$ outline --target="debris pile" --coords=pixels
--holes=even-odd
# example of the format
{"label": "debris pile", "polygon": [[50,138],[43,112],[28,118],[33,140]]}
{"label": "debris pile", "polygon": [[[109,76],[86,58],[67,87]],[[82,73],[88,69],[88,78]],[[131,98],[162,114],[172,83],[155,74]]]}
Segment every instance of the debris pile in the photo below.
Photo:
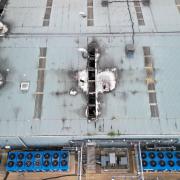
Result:
{"label": "debris pile", "polygon": [[98,97],[101,94],[110,92],[115,89],[116,85],[116,68],[111,68],[113,69],[108,68],[104,70],[98,68],[98,64],[96,63],[99,61],[100,55],[99,50],[96,45],[93,41],[88,47],[87,54],[87,68],[84,70],[80,71],[77,73],[78,85],[82,90],[88,97],[88,103],[86,111],[86,116],[88,117],[89,121],[94,120],[96,120],[99,115],[101,114],[100,111],[100,106],[101,104]]}
{"label": "debris pile", "polygon": [[76,90],[72,89],[71,89],[69,93],[71,96],[76,96],[78,92]]}
{"label": "debris pile", "polygon": [[0,23],[0,36],[4,36],[8,31],[8,27],[6,25],[1,22]]}

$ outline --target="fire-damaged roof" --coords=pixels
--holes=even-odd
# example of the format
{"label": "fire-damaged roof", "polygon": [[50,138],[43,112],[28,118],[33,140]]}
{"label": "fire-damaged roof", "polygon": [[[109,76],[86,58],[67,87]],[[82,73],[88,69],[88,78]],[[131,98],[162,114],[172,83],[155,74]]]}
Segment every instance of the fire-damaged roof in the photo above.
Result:
{"label": "fire-damaged roof", "polygon": [[[7,25],[9,31],[4,37],[0,37],[0,85],[3,77],[3,82],[0,86],[0,144],[19,144],[21,139],[28,144],[36,145],[45,143],[53,144],[66,142],[72,139],[95,138],[121,137],[125,136],[134,137],[152,137],[160,135],[166,137],[179,137],[180,127],[180,72],[179,68],[180,62],[180,13],[177,1],[169,0],[151,0],[150,6],[145,6],[139,1],[120,2],[114,1],[109,2],[107,6],[103,7],[100,0],[22,0],[8,0],[1,18],[2,22]],[[94,62],[87,60],[90,58],[88,47],[90,43],[94,43]],[[129,56],[126,46],[132,51]],[[83,90],[82,86],[88,87],[87,91]],[[134,46],[127,46],[132,45],[134,40]]]}

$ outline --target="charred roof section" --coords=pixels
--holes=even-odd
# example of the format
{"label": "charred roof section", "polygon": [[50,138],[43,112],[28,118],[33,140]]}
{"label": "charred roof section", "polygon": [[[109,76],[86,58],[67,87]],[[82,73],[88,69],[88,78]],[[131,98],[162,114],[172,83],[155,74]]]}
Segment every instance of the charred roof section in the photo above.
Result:
{"label": "charred roof section", "polygon": [[[116,85],[116,68],[106,68],[103,70],[99,67],[99,63],[98,62],[100,58],[101,54],[100,55],[101,51],[96,41],[92,41],[92,42],[88,44],[87,51],[87,65],[86,69],[78,72],[78,82],[79,86],[83,91],[86,95],[88,99],[87,101],[86,118],[87,116],[89,122],[98,120],[98,119],[101,114],[101,105],[100,98],[98,98],[100,94],[102,94],[110,92],[115,89]],[[83,50],[84,54],[85,50]],[[106,64],[103,65],[106,66]]]}
{"label": "charred roof section", "polygon": [[7,81],[7,77],[9,73],[10,70],[7,65],[7,61],[5,60],[0,60],[0,90],[2,88],[6,85]]}

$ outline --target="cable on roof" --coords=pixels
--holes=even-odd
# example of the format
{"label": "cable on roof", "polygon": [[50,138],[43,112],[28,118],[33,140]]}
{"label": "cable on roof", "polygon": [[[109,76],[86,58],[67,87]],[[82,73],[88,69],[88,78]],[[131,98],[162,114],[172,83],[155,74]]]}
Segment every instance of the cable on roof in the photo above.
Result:
{"label": "cable on roof", "polygon": [[135,32],[134,27],[134,23],[132,18],[132,14],[131,14],[129,2],[141,2],[141,1],[127,0],[119,0],[115,1],[117,0],[111,0],[113,1],[108,1],[108,3],[113,3],[122,2],[126,2],[127,4],[129,14],[132,28],[132,41],[134,46],[134,40]]}
{"label": "cable on roof", "polygon": [[5,176],[3,180],[7,180],[9,175],[9,172],[6,172]]}
{"label": "cable on roof", "polygon": [[131,22],[132,30],[132,40],[134,46],[134,36],[135,36],[134,23],[132,17],[132,15],[130,9],[129,0],[125,1],[127,2],[127,5],[130,18]]}

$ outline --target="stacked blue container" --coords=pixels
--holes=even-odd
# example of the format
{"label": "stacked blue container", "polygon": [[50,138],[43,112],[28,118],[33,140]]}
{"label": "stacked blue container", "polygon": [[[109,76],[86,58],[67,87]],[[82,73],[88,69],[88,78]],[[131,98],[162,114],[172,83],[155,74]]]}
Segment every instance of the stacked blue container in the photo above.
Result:
{"label": "stacked blue container", "polygon": [[9,152],[8,154],[8,158],[6,166],[6,170],[10,172],[22,172],[20,171],[27,172],[34,172],[53,171],[68,171],[69,169],[69,152],[67,151],[28,151],[20,152],[22,151],[18,151],[16,152]]}
{"label": "stacked blue container", "polygon": [[142,156],[142,160],[143,170],[146,171],[180,171],[180,152],[178,151],[143,151],[141,155]]}

